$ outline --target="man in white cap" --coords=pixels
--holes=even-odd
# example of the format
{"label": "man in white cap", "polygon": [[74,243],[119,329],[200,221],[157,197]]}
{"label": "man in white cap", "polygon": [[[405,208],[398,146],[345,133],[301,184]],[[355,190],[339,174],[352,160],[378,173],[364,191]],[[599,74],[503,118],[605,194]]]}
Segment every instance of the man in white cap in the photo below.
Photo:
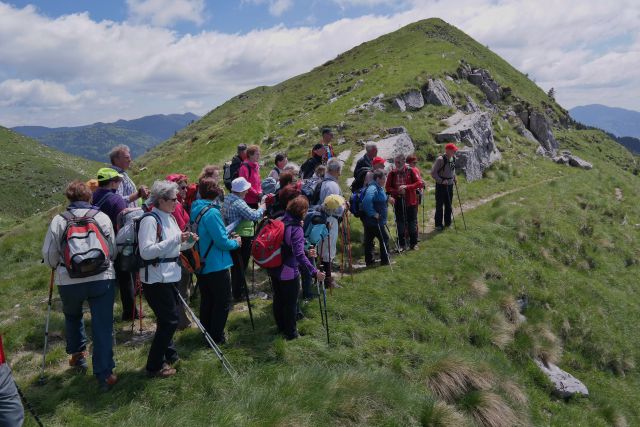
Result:
{"label": "man in white cap", "polygon": [[243,291],[246,289],[246,283],[245,274],[251,251],[251,246],[255,231],[254,223],[260,221],[264,214],[265,208],[264,201],[261,201],[257,209],[252,209],[244,200],[246,195],[251,187],[251,185],[244,177],[240,177],[233,180],[231,186],[231,194],[225,196],[222,211],[222,215],[226,225],[239,221],[234,231],[241,237],[242,242],[241,247],[231,252],[231,254],[234,264],[231,270],[232,280],[232,292],[234,300],[238,301],[242,300]]}

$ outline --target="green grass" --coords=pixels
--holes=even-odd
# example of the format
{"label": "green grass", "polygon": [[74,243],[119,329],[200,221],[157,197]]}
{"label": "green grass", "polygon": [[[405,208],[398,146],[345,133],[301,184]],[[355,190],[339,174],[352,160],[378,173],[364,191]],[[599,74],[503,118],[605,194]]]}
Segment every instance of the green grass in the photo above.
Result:
{"label": "green grass", "polygon": [[[534,154],[535,146],[518,136],[509,122],[494,117],[494,129],[503,160],[486,171],[484,179],[471,183],[459,182],[462,201],[478,201],[501,192],[505,195],[464,213],[470,230],[429,235],[417,251],[395,257],[394,271],[381,267],[359,271],[329,298],[331,345],[327,347],[316,300],[305,306],[306,318],[297,324],[304,337],[288,343],[276,335],[269,301],[255,300],[256,332],[252,332],[247,313],[235,310],[229,318],[226,355],[240,373],[237,385],[228,378],[196,329],[176,334],[178,351],[183,359],[176,376],[167,380],[147,380],[142,373],[150,342],[132,343],[127,324],[118,323],[117,369],[122,381],[108,394],[99,393],[92,378],[67,371],[60,300],[56,297],[52,319],[52,346],[47,360],[48,384],[37,387],[48,275],[38,256],[46,225],[55,211],[32,217],[0,236],[0,253],[4,262],[0,277],[0,323],[15,376],[48,425],[263,425],[286,426],[337,425],[473,425],[488,419],[509,420],[513,413],[523,425],[640,425],[639,329],[637,325],[640,297],[637,278],[640,273],[640,221],[638,164],[626,150],[599,131],[555,130],[562,147],[593,163],[595,169],[586,171],[557,165]],[[498,57],[440,21],[429,20],[368,43],[311,72],[270,88],[257,88],[219,108],[143,158],[145,169],[135,180],[145,183],[174,170],[195,174],[205,162],[218,163],[230,156],[235,143],[266,140],[262,146],[268,154],[284,148],[298,161],[318,134],[295,138],[296,129],[346,122],[344,148],[357,149],[356,141],[382,131],[386,126],[402,124],[411,130],[426,168],[439,149],[432,139],[449,109],[429,107],[408,116],[392,111],[349,118],[343,112],[381,90],[391,94],[415,86],[427,76],[453,71],[459,58],[490,69],[497,80],[512,87],[515,95],[541,107],[546,95]],[[550,385],[531,360],[535,356],[552,360],[587,384],[591,396],[563,401],[552,396]],[[329,84],[337,72],[370,67],[362,91],[349,94],[329,106],[325,101],[340,83]],[[514,299],[527,295],[526,323],[514,321]],[[446,372],[464,386],[445,396],[434,384],[445,385]],[[360,258],[361,224],[352,220],[353,253]],[[475,88],[465,84],[458,89],[480,97]],[[293,125],[280,127],[288,117],[296,120]],[[147,328],[153,324],[152,315],[144,322]]]}

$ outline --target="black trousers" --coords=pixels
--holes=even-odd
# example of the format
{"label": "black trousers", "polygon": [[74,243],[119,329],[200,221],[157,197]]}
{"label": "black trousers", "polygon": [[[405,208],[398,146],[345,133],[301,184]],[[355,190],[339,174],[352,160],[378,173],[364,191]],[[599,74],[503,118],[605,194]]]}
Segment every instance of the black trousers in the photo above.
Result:
{"label": "black trousers", "polygon": [[235,301],[241,300],[244,294],[247,285],[246,280],[246,272],[248,267],[251,251],[251,246],[253,237],[241,237],[242,243],[241,247],[230,252],[233,261],[233,265],[231,269],[232,294]]}
{"label": "black trousers", "polygon": [[221,343],[225,341],[225,337],[224,330],[229,313],[232,307],[231,294],[231,279],[228,270],[224,270],[204,274],[198,276],[198,283],[200,290],[201,297],[200,308],[200,320],[203,326],[216,343]]}
{"label": "black trousers", "polygon": [[135,273],[120,271],[116,270],[116,279],[119,289],[122,306],[122,320],[132,320],[132,314],[137,318],[139,314],[137,308],[135,308],[135,298],[134,281]]}
{"label": "black trousers", "polygon": [[371,265],[374,261],[374,257],[373,253],[374,249],[374,240],[376,239],[379,241],[381,257],[381,264],[389,264],[389,257],[387,252],[389,249],[389,237],[384,225],[381,224],[379,228],[377,225],[365,225],[364,232],[364,241],[365,261],[366,265]]}
{"label": "black trousers", "polygon": [[[435,227],[443,227],[443,217],[444,219],[444,226],[450,226],[452,221],[452,203],[454,190],[453,185],[436,184],[436,189],[435,196],[436,200],[435,221]],[[443,209],[444,211],[444,218],[443,215]]]}
{"label": "black trousers", "polygon": [[273,293],[273,310],[275,321],[279,331],[283,333],[285,337],[291,339],[297,336],[296,320],[297,310],[297,301],[300,285],[300,278],[297,277],[291,280],[280,280],[276,275],[272,275]]}
{"label": "black trousers", "polygon": [[172,361],[177,359],[178,355],[173,341],[173,337],[178,325],[179,318],[177,308],[178,300],[176,287],[178,283],[157,283],[151,284],[143,283],[143,288],[145,297],[156,317],[157,328],[152,342],[147,361],[146,369],[152,372],[156,372],[162,368],[163,363]]}
{"label": "black trousers", "polygon": [[[394,211],[396,219],[398,236],[398,243],[401,248],[406,248],[408,243],[412,247],[418,243],[417,216],[418,210],[418,206],[409,206],[404,198],[400,197],[395,201],[394,207]],[[409,238],[409,242],[407,242],[407,237]]]}

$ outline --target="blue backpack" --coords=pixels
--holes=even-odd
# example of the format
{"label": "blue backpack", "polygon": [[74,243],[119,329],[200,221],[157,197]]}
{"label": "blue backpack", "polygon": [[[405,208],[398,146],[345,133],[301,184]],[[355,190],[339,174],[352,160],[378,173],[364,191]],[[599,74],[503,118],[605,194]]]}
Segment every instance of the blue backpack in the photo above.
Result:
{"label": "blue backpack", "polygon": [[310,210],[307,214],[304,219],[303,225],[305,241],[305,245],[307,249],[311,246],[317,247],[319,243],[329,235],[329,231],[327,227],[327,215],[320,210]]}
{"label": "blue backpack", "polygon": [[349,209],[353,216],[360,218],[363,213],[363,209],[362,204],[366,190],[369,186],[365,186],[353,193],[350,198],[349,205],[350,203]]}

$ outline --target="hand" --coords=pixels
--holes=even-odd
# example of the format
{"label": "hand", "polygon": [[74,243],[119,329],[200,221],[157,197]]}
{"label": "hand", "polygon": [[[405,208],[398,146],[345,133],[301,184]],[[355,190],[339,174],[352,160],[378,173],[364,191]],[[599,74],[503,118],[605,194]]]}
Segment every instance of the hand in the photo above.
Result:
{"label": "hand", "polygon": [[319,281],[324,281],[326,276],[322,271],[318,270],[317,269],[316,275],[316,279]]}
{"label": "hand", "polygon": [[317,257],[317,252],[315,247],[313,246],[311,246],[309,250],[309,258],[313,258],[312,259]]}
{"label": "hand", "polygon": [[404,195],[406,190],[406,186],[403,185],[399,187],[399,191],[397,192],[401,195]]}
{"label": "hand", "polygon": [[150,191],[147,186],[143,185],[139,187],[138,194],[140,198],[141,196],[144,200],[145,199],[149,198],[150,194]]}
{"label": "hand", "polygon": [[393,197],[389,196],[388,201],[392,206],[395,205],[395,199]]}
{"label": "hand", "polygon": [[263,199],[261,203],[259,205],[259,209],[266,210],[266,205],[264,199]]}
{"label": "hand", "polygon": [[190,236],[188,240],[190,243],[193,242],[197,242],[199,240],[199,236],[196,233],[190,232]]}
{"label": "hand", "polygon": [[375,213],[374,216],[374,217],[377,221],[380,217],[379,213]]}
{"label": "hand", "polygon": [[181,235],[181,242],[183,243],[187,241],[191,236],[191,233],[189,232],[182,232]]}
{"label": "hand", "polygon": [[240,236],[236,236],[233,240],[235,240],[237,243],[239,248],[240,247],[242,246],[242,240]]}

